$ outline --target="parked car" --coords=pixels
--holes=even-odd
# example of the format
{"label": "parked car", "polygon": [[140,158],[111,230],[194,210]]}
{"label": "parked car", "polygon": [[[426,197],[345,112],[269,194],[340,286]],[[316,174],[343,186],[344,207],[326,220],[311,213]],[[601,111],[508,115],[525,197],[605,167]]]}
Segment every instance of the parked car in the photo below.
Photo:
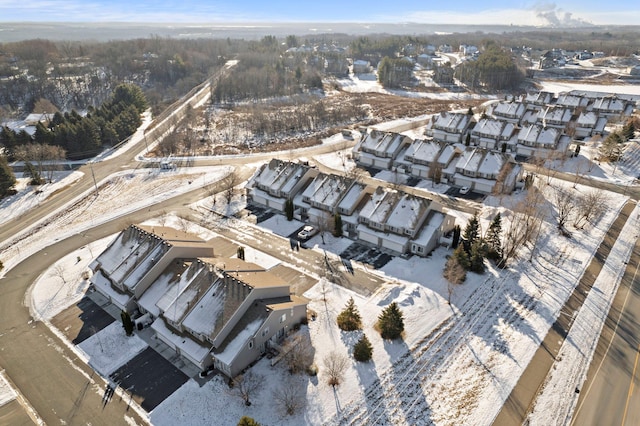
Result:
{"label": "parked car", "polygon": [[459,193],[463,195],[467,194],[470,190],[470,188],[466,186],[464,186],[460,188]]}
{"label": "parked car", "polygon": [[310,225],[306,225],[301,231],[299,231],[297,235],[299,239],[304,240],[306,240],[318,233],[318,229]]}

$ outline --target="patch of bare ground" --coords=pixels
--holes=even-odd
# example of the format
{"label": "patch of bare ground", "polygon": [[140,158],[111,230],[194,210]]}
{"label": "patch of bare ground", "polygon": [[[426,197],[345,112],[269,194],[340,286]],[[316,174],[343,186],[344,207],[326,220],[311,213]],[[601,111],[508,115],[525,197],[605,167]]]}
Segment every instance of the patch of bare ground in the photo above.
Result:
{"label": "patch of bare ground", "polygon": [[321,140],[344,129],[354,129],[360,126],[369,125],[405,117],[412,117],[456,109],[464,109],[481,105],[482,100],[457,99],[453,100],[437,100],[425,98],[409,98],[390,94],[334,92],[330,97],[308,97],[304,103],[299,99],[247,104],[230,107],[204,108],[197,111],[195,122],[189,123],[183,122],[173,134],[166,138],[148,155],[152,157],[163,157],[169,155],[195,155],[212,156],[289,150],[321,144]]}

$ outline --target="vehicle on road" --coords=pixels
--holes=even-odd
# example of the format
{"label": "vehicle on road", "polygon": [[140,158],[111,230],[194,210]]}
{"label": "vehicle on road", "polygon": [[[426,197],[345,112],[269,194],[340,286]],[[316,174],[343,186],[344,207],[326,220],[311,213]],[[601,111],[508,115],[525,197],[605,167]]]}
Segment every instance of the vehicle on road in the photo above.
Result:
{"label": "vehicle on road", "polygon": [[463,195],[467,194],[470,190],[470,188],[466,186],[464,186],[460,188],[459,192],[462,196]]}
{"label": "vehicle on road", "polygon": [[318,233],[318,229],[310,225],[306,225],[302,230],[298,232],[297,237],[301,240],[307,240],[313,236]]}

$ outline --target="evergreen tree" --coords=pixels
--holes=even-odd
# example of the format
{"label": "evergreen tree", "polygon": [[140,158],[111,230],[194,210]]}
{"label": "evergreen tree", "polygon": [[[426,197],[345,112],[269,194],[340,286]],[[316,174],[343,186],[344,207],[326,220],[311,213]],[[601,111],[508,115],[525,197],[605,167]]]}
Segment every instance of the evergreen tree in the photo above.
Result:
{"label": "evergreen tree", "polygon": [[485,269],[484,262],[484,251],[483,244],[482,240],[476,240],[471,246],[470,261],[470,265],[469,269],[474,272],[479,273],[483,273]]}
{"label": "evergreen tree", "polygon": [[497,213],[490,225],[487,233],[485,242],[486,242],[488,248],[487,255],[490,259],[496,260],[500,260],[502,257],[503,251],[502,253],[501,238],[502,231],[501,218],[501,214]]}
{"label": "evergreen tree", "polygon": [[121,312],[121,319],[123,323],[123,327],[125,330],[127,336],[131,336],[133,333],[134,328],[134,324],[128,312],[127,312],[123,310]]}
{"label": "evergreen tree", "polygon": [[41,175],[32,163],[26,160],[24,164],[24,169],[23,176],[32,178],[29,183],[31,185],[40,185],[44,183],[43,179],[42,179]]}
{"label": "evergreen tree", "polygon": [[5,197],[9,192],[16,182],[15,176],[4,155],[0,155],[0,198]]}
{"label": "evergreen tree", "polygon": [[241,246],[237,248],[237,258],[243,260],[245,260],[245,251],[243,247]]}
{"label": "evergreen tree", "polygon": [[337,317],[337,323],[340,329],[346,331],[352,331],[357,330],[362,328],[361,317],[357,308],[354,301],[352,296],[348,301],[345,307],[341,313]]}
{"label": "evergreen tree", "polygon": [[356,360],[360,362],[365,362],[369,361],[372,357],[373,348],[372,345],[364,333],[359,340],[354,346],[353,355]]}
{"label": "evergreen tree", "polygon": [[400,338],[404,328],[403,315],[396,302],[392,302],[389,306],[382,311],[378,318],[377,326],[383,339],[395,339]]}
{"label": "evergreen tree", "polygon": [[479,227],[479,223],[477,213],[475,213],[474,216],[469,219],[466,227],[464,231],[463,238],[471,245],[477,240],[480,234]]}
{"label": "evergreen tree", "polygon": [[622,136],[618,133],[611,133],[604,140],[599,148],[599,152],[602,160],[605,161],[618,161],[622,153],[621,145],[623,141]]}
{"label": "evergreen tree", "polygon": [[293,220],[294,210],[294,205],[292,200],[290,199],[286,199],[284,207],[287,220],[289,221]]}
{"label": "evergreen tree", "polygon": [[334,236],[337,237],[341,237],[343,234],[343,227],[341,215],[337,212],[334,216]]}
{"label": "evergreen tree", "polygon": [[463,245],[459,245],[454,251],[452,257],[456,259],[457,263],[461,266],[466,270],[469,270],[471,265],[470,263],[469,256],[465,250]]}
{"label": "evergreen tree", "polygon": [[240,420],[237,426],[260,426],[260,424],[252,418],[247,416],[243,416]]}
{"label": "evergreen tree", "polygon": [[458,247],[460,239],[461,233],[461,229],[459,225],[455,225],[453,229],[452,244],[452,248],[455,249]]}

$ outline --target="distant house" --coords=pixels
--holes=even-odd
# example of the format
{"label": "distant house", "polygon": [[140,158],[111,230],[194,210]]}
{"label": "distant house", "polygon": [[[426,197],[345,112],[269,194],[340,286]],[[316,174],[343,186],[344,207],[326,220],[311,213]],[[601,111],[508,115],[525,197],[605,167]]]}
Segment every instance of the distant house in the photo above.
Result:
{"label": "distant house", "polygon": [[339,203],[349,190],[354,183],[354,179],[339,175],[319,173],[304,190],[300,196],[294,198],[293,201],[295,210],[301,212],[301,219],[308,220],[312,223],[319,224],[324,224],[328,220],[337,212]]}
{"label": "distant house", "polygon": [[55,114],[49,113],[31,113],[24,119],[24,123],[28,126],[35,126],[39,123],[48,124],[53,118]]}
{"label": "distant house", "polygon": [[437,160],[444,146],[442,143],[429,139],[427,140],[415,140],[408,148],[404,155],[404,159],[410,164],[408,171],[414,176],[421,178],[426,178],[430,177],[430,170],[435,161]]}
{"label": "distant house", "polygon": [[552,103],[553,99],[553,94],[549,92],[542,91],[538,92],[532,93],[527,93],[522,101],[529,107],[539,110],[548,105]]}
{"label": "distant house", "polygon": [[568,109],[572,112],[574,112],[577,110],[583,110],[587,107],[589,103],[589,99],[585,97],[568,93],[564,93],[559,95],[556,101],[556,105],[564,107]]}
{"label": "distant house", "polygon": [[468,114],[460,113],[442,112],[433,118],[433,124],[431,130],[433,139],[437,141],[448,143],[458,143],[463,142],[466,135],[473,122],[473,116]]}
{"label": "distant house", "polygon": [[486,194],[496,192],[496,186],[500,187],[498,193],[511,193],[515,187],[517,177],[521,172],[521,166],[516,164],[511,155],[504,153],[478,148],[469,148],[462,153],[456,164],[456,173],[454,177],[455,184],[459,186],[466,186],[478,192]]}
{"label": "distant house", "polygon": [[386,132],[372,129],[353,147],[353,153],[354,159],[358,164],[369,167],[373,167],[383,169],[390,169],[394,160],[400,153],[407,146],[412,142],[411,138],[400,133]]}
{"label": "distant house", "polygon": [[357,60],[353,61],[353,72],[354,74],[358,74],[371,73],[372,71],[372,67],[370,62],[365,60]]}
{"label": "distant house", "polygon": [[630,116],[633,111],[633,104],[630,102],[615,95],[605,96],[596,98],[591,106],[591,110],[599,114],[600,116],[610,118],[617,117],[621,118]]}
{"label": "distant house", "polygon": [[488,115],[493,117],[496,119],[514,124],[519,124],[527,109],[525,104],[516,101],[512,102],[501,101],[492,105],[487,112]]}
{"label": "distant house", "polygon": [[290,162],[277,159],[272,159],[269,163],[262,165],[247,182],[246,188],[248,192],[248,197],[250,201],[280,211],[284,211],[284,207],[286,200],[294,198],[297,193],[301,190],[318,174],[317,170],[301,163]]}
{"label": "distant house", "polygon": [[518,132],[518,144],[516,148],[516,154],[528,157],[538,156],[543,158],[552,157],[558,157],[565,154],[569,146],[571,138],[563,134],[563,130],[552,127],[544,127],[540,125],[535,124],[525,126]]}
{"label": "distant house", "polygon": [[415,253],[424,256],[436,246],[440,237],[453,228],[453,219],[451,218],[437,227],[437,232],[431,233],[429,237],[418,241],[414,249],[411,242],[420,237],[422,229],[432,211],[441,211],[440,206],[431,200],[404,193],[378,187],[358,214],[357,234],[358,240],[395,253],[401,254],[415,251]]}
{"label": "distant house", "polygon": [[488,149],[502,149],[502,145],[505,144],[512,148],[514,147],[516,142],[514,137],[517,129],[513,123],[490,118],[483,118],[478,121],[471,131],[470,141],[473,145]]}
{"label": "distant house", "polygon": [[581,112],[575,121],[573,127],[573,138],[585,138],[602,134],[608,120],[604,117],[600,117],[595,111],[590,111],[588,112]]}
{"label": "distant house", "polygon": [[567,126],[571,120],[573,114],[571,109],[566,107],[558,106],[548,106],[547,108],[541,111],[538,115],[538,123],[543,127],[551,127],[563,130],[567,128]]}

